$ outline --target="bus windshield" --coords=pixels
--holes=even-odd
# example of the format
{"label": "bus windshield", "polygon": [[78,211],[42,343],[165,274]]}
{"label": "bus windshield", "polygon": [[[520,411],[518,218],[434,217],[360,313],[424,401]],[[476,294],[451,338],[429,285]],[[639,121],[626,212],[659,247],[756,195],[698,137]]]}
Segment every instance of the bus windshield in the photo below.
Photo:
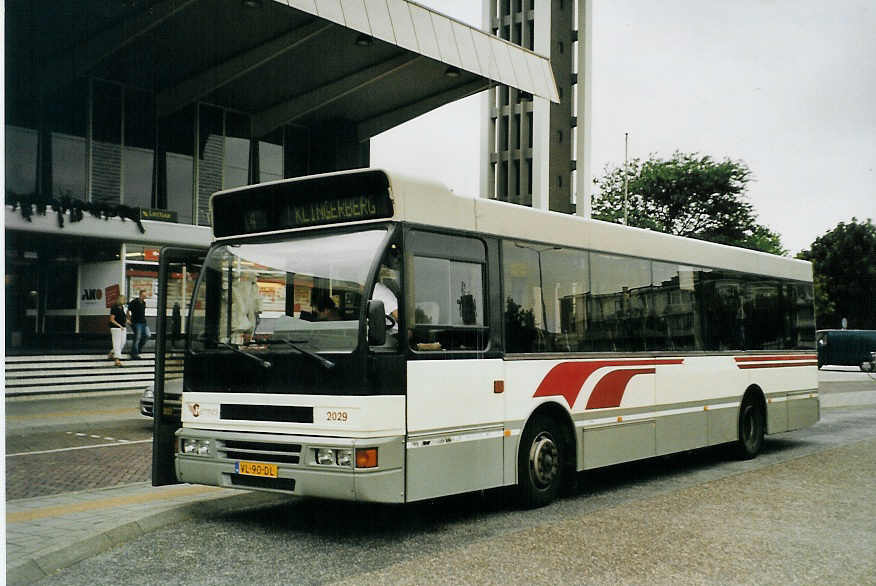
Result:
{"label": "bus windshield", "polygon": [[354,233],[326,235],[263,243],[222,245],[213,248],[207,256],[195,295],[190,333],[190,348],[195,352],[230,346],[247,346],[249,350],[265,350],[274,345],[293,345],[311,352],[352,352],[358,343],[360,309],[365,293],[367,273],[387,233],[387,229],[373,229]]}

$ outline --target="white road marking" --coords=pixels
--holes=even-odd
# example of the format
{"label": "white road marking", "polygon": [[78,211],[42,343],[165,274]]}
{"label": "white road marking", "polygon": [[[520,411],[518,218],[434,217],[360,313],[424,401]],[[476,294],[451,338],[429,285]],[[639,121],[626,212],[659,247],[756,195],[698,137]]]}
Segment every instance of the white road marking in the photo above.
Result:
{"label": "white road marking", "polygon": [[153,439],[148,439],[144,440],[136,440],[132,441],[128,440],[121,440],[118,442],[107,444],[102,444],[64,448],[48,450],[8,454],[6,456],[7,458],[11,457],[44,454],[86,449],[127,445],[146,443],[151,443]]}

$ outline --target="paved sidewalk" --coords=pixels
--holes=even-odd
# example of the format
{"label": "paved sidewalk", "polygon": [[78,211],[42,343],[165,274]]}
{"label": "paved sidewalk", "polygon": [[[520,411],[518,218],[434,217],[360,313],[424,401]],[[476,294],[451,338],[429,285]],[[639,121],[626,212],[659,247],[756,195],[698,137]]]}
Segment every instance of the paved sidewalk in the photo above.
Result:
{"label": "paved sidewalk", "polygon": [[145,482],[116,487],[11,501],[6,503],[6,578],[9,585],[30,584],[55,571],[141,536],[160,527],[196,516],[208,516],[223,512],[245,510],[287,500],[286,496],[201,486],[183,485],[155,487]]}

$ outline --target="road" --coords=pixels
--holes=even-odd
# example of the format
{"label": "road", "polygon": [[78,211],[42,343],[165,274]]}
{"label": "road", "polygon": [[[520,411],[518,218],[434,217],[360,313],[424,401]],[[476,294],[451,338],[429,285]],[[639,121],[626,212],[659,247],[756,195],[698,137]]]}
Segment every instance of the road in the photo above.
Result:
{"label": "road", "polygon": [[151,478],[151,454],[152,420],[139,414],[139,393],[125,392],[6,401],[6,466],[7,500],[11,500],[146,481]]}
{"label": "road", "polygon": [[[399,507],[354,504],[291,498],[287,504],[244,513],[214,516],[178,523],[73,566],[41,582],[47,584],[262,583],[553,583],[564,582],[629,583],[876,583],[876,506],[872,480],[876,475],[876,405],[827,409],[816,427],[767,438],[763,454],[754,461],[731,460],[724,449],[709,449],[581,474],[576,493],[538,511],[522,511],[513,507],[506,491],[491,491]],[[824,374],[825,382],[863,383],[876,390],[860,373]],[[824,402],[838,404],[849,386],[825,387]]]}

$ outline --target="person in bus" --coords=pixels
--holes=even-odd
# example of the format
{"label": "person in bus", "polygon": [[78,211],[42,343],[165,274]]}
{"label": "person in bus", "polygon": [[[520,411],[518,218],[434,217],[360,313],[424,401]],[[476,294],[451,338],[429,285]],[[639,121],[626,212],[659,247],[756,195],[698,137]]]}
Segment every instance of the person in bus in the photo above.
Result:
{"label": "person in bus", "polygon": [[314,321],[340,321],[342,317],[334,301],[326,290],[313,289],[311,304],[313,308]]}

